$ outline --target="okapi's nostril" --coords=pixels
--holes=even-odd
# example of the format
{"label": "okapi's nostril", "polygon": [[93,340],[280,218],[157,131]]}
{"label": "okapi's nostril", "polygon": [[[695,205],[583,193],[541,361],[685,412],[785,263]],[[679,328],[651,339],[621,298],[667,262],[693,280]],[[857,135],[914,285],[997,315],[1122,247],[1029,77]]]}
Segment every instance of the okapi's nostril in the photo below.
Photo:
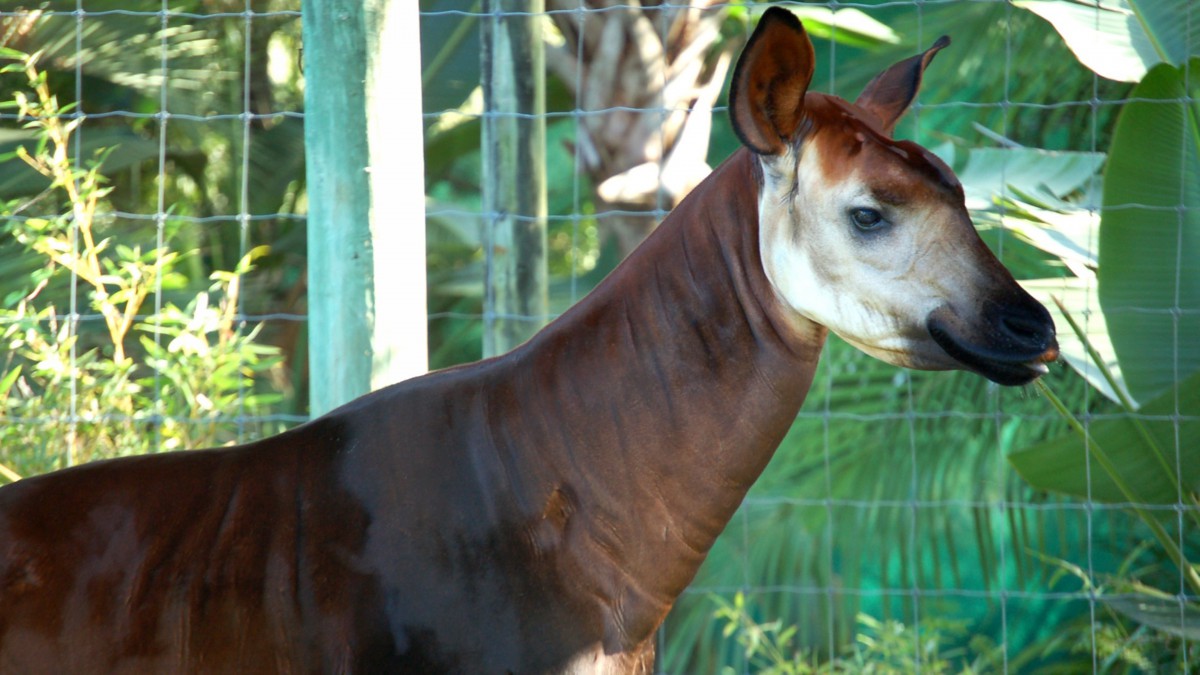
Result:
{"label": "okapi's nostril", "polygon": [[1000,324],[1008,335],[1025,344],[1033,346],[1044,347],[1048,344],[1049,334],[1045,322],[1038,318],[1012,314],[1000,317]]}

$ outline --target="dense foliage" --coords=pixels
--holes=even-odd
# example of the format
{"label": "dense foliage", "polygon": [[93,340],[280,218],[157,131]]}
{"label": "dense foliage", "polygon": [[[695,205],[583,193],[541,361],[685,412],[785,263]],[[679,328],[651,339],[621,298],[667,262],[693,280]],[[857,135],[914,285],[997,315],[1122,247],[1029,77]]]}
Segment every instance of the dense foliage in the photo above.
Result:
{"label": "dense foliage", "polygon": [[226,444],[273,432],[303,417],[303,346],[300,342],[303,307],[303,152],[298,69],[299,16],[294,3],[273,2],[251,21],[240,15],[245,3],[197,2],[172,4],[173,15],[164,16],[155,2],[94,2],[78,21],[75,2],[42,2],[0,13],[0,47],[4,47],[0,116],[0,316],[0,400],[4,401],[0,463],[18,476],[112,455]]}

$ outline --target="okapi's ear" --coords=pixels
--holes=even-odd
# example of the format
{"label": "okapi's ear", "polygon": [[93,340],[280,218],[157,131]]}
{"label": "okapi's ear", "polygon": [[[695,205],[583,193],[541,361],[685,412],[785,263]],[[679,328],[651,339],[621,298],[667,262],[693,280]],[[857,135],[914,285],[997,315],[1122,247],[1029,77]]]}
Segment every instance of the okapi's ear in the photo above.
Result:
{"label": "okapi's ear", "polygon": [[896,123],[915,99],[924,71],[938,51],[950,44],[949,36],[942,36],[925,52],[895,64],[874,78],[865,88],[856,101],[856,105],[875,115],[879,120],[885,133],[890,136]]}
{"label": "okapi's ear", "polygon": [[788,11],[773,6],[764,13],[742,53],[734,72],[730,92],[730,111],[733,128],[741,141],[753,151],[762,155],[782,154],[802,124],[804,96],[814,73],[814,49],[799,19]]}

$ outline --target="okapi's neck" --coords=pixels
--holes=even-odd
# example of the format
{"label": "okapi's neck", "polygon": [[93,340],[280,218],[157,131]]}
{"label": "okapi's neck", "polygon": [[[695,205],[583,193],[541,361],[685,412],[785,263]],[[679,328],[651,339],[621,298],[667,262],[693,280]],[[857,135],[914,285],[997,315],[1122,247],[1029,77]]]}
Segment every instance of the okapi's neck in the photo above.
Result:
{"label": "okapi's neck", "polygon": [[578,500],[579,524],[565,533],[570,553],[592,557],[587,570],[602,570],[591,582],[615,611],[605,642],[636,643],[649,636],[686,585],[785,435],[808,391],[826,333],[822,327],[788,318],[766,278],[759,252],[758,212],[759,181],[753,155],[743,149],[723,164],[662,222],[659,228],[598,289],[515,354],[517,367],[537,378],[533,400],[522,401],[524,411],[541,408],[546,418],[539,458],[562,473],[568,492],[553,495],[546,510],[574,508],[557,503]]}

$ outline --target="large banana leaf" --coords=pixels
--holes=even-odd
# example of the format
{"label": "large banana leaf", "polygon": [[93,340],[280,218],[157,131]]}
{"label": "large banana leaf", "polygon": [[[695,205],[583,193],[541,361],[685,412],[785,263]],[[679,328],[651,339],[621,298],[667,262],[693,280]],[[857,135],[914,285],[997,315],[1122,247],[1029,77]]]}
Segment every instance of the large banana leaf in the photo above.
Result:
{"label": "large banana leaf", "polygon": [[[1192,0],[1105,0],[1084,2],[1077,0],[1018,0],[1015,5],[1029,10],[1052,24],[1079,60],[1102,77],[1118,81],[1137,82],[1157,63],[1180,65],[1189,57],[1200,51],[1200,13]],[[1192,16],[1189,22],[1189,5]]]}
{"label": "large banana leaf", "polygon": [[[1140,504],[1177,504],[1182,498],[1180,492],[1200,492],[1200,386],[1200,375],[1194,375],[1175,389],[1145,404],[1137,413],[1159,447],[1165,450],[1169,467],[1172,463],[1180,473],[1179,484],[1168,475],[1131,419],[1123,417],[1092,422],[1088,431],[1092,439],[1107,455]],[[1062,436],[1010,453],[1008,459],[1026,481],[1037,488],[1108,503],[1125,503],[1127,498],[1104,470],[1088,458],[1083,439],[1073,431]]]}
{"label": "large banana leaf", "polygon": [[1200,76],[1200,59],[1192,59],[1190,76],[1185,70],[1161,63],[1149,72],[1119,116],[1104,179],[1103,212],[1100,230],[1098,280],[1099,298],[1130,393],[1139,401],[1149,400],[1200,368],[1200,267],[1195,264],[1200,258]]}

